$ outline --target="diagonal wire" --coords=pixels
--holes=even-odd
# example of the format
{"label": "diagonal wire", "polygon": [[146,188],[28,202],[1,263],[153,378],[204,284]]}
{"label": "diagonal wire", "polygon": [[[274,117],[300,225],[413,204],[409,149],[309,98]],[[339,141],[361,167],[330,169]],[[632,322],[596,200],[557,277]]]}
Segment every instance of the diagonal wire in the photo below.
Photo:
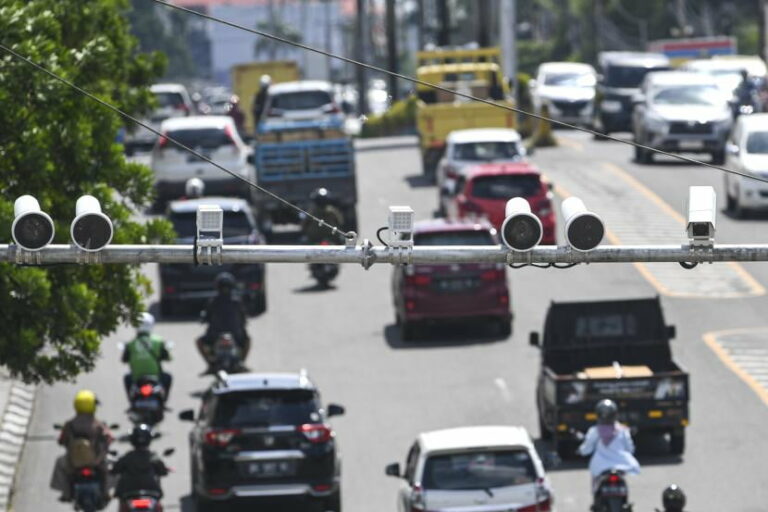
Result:
{"label": "diagonal wire", "polygon": [[53,78],[124,117],[152,132],[160,137],[164,137],[169,141],[186,151],[228,174],[234,178],[263,193],[317,222],[320,227],[328,228],[334,235],[339,234],[346,238],[351,239],[357,235],[353,232],[345,232],[341,229],[310,213],[267,189],[228,169],[202,154],[167,135],[163,135],[160,131],[145,123],[69,81],[35,62],[0,43],[0,49],[38,70],[43,72]]}
{"label": "diagonal wire", "polygon": [[588,133],[600,138],[643,149],[681,161],[710,168],[762,182],[768,183],[768,178],[744,172],[681,155],[658,149],[632,141],[601,133],[591,129],[557,120],[512,106],[505,105],[457,91],[423,80],[398,73],[370,64],[319,49],[266,32],[248,27],[170,3],[165,0],[152,0],[153,2],[206,19],[263,37],[348,63],[357,66],[398,78],[416,84],[428,87],[451,94],[455,96],[474,101],[512,112],[529,116],[536,119],[571,129]]}

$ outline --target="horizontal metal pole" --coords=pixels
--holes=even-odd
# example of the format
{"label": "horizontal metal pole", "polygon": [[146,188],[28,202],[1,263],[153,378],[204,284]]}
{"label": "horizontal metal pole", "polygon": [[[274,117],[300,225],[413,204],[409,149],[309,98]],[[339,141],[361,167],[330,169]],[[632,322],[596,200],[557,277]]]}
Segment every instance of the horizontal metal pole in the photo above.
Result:
{"label": "horizontal metal pole", "polygon": [[[369,245],[341,246],[231,245],[223,247],[220,260],[222,264],[239,263],[355,263],[367,266],[377,263],[412,263],[425,264],[456,263],[561,263],[684,262],[768,261],[768,244],[734,245],[719,245],[709,248],[670,245],[654,246],[601,246],[589,252],[579,252],[568,247],[540,246],[527,253],[514,252],[500,246],[417,246],[410,250]],[[194,264],[193,245],[112,245],[99,252],[87,253],[68,245],[51,245],[37,252],[21,251],[16,245],[0,245],[0,262],[34,265],[75,263],[80,264],[103,264],[179,263]],[[201,264],[209,260],[201,256]],[[211,258],[215,264],[220,261],[216,258]]]}

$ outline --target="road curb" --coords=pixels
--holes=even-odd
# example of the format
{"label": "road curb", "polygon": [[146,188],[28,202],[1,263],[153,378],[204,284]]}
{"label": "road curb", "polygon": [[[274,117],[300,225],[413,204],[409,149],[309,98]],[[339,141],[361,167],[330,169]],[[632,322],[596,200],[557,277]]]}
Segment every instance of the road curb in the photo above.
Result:
{"label": "road curb", "polygon": [[11,380],[8,390],[7,399],[0,423],[0,510],[8,510],[11,503],[13,486],[34,408],[36,387]]}

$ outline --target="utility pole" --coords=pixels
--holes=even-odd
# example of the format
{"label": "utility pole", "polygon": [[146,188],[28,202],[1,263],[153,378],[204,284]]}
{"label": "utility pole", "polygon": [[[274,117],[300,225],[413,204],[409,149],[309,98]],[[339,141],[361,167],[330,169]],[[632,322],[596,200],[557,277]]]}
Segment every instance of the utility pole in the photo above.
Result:
{"label": "utility pole", "polygon": [[[357,12],[355,32],[355,53],[356,59],[360,62],[366,62],[366,51],[367,45],[366,43],[368,36],[365,30],[366,12],[366,4],[367,0],[357,0]],[[367,91],[367,77],[366,68],[360,66],[356,66],[356,77],[358,93],[358,110],[360,115],[364,115],[368,113]]]}
{"label": "utility pole", "polygon": [[765,33],[768,31],[768,0],[760,0],[760,5],[761,13],[759,27],[759,33],[760,49],[764,60],[768,59],[768,34]]}
{"label": "utility pole", "polygon": [[[325,52],[331,53],[333,49],[332,46],[332,27],[331,4],[332,0],[325,0]],[[333,81],[332,68],[333,59],[330,57],[326,57],[327,75],[327,81]]]}
{"label": "utility pole", "polygon": [[503,63],[503,70],[508,79],[513,90],[513,97],[515,97],[517,74],[517,56],[516,33],[516,0],[501,0],[501,6],[499,20],[500,43]]}
{"label": "utility pole", "polygon": [[[397,25],[395,0],[386,0],[386,26],[387,38],[388,70],[394,73],[399,73],[399,58],[397,46]],[[389,93],[393,101],[399,100],[398,85],[398,78],[389,74]]]}
{"label": "utility pole", "polygon": [[422,50],[426,47],[426,42],[425,5],[424,4],[425,0],[416,0],[417,10],[417,15],[418,37],[418,49]]}
{"label": "utility pole", "polygon": [[450,0],[436,0],[438,23],[437,45],[441,47],[450,45],[451,20],[448,2]]}
{"label": "utility pole", "polygon": [[479,46],[483,48],[490,47],[491,45],[491,18],[490,14],[491,4],[491,0],[476,0],[478,12],[477,39]]}

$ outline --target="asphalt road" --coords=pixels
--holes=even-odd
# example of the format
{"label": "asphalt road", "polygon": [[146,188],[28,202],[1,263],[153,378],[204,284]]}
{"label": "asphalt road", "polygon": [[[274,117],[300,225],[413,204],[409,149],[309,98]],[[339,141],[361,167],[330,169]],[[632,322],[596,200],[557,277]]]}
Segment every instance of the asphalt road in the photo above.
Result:
{"label": "asphalt road", "polygon": [[[643,473],[629,481],[636,512],[653,510],[665,485],[676,482],[687,491],[691,510],[764,511],[768,502],[768,487],[763,485],[768,448],[763,432],[768,420],[768,396],[758,380],[766,323],[768,265],[729,266],[713,265],[687,271],[675,265],[649,268],[627,264],[596,264],[565,270],[522,269],[510,272],[515,313],[514,334],[508,340],[495,339],[472,327],[435,331],[428,340],[405,345],[395,329],[389,281],[392,268],[377,266],[368,271],[345,265],[333,290],[316,292],[303,265],[268,265],[268,312],[248,325],[254,344],[248,364],[255,370],[297,370],[305,366],[321,389],[325,400],[345,404],[348,414],[333,420],[343,452],[343,503],[348,512],[396,511],[397,480],[384,476],[384,465],[404,458],[415,436],[421,431],[454,426],[489,424],[521,424],[537,437],[534,389],[539,353],[527,345],[528,331],[539,330],[549,301],[635,297],[662,294],[668,323],[676,324],[679,332],[672,351],[692,375],[692,420],[684,458],[668,457],[651,445],[641,457]],[[723,178],[714,171],[666,162],[640,167],[630,161],[631,149],[614,142],[596,142],[576,132],[556,132],[563,142],[560,147],[537,151],[533,159],[556,184],[559,193],[579,195],[607,221],[613,240],[656,243],[660,233],[683,231],[672,209],[681,213],[689,184],[712,184],[721,190]],[[103,404],[98,415],[128,430],[117,343],[131,337],[132,330],[124,327],[104,341],[102,359],[94,373],[82,376],[77,383],[41,388],[13,499],[15,511],[67,511],[47,485],[54,460],[60,453],[51,425],[71,416],[71,400],[78,387],[94,387]],[[359,217],[363,235],[372,239],[376,228],[385,224],[388,204],[411,204],[420,218],[430,217],[436,204],[436,190],[421,179],[419,158],[413,137],[367,142],[358,154]],[[175,342],[174,362],[168,367],[176,379],[170,405],[177,411],[198,404],[193,394],[208,385],[198,374],[203,368],[192,343],[202,327],[190,318],[159,322],[157,332]],[[190,511],[187,436],[190,427],[171,414],[161,427],[164,435],[155,448],[177,447],[169,462],[177,471],[165,480],[166,507]],[[550,470],[559,511],[586,511],[590,507],[589,478],[585,463],[571,462]],[[734,220],[720,214],[717,240],[757,242],[767,219]],[[743,339],[717,332],[745,328],[752,352],[751,366],[741,361],[738,350],[745,346]],[[638,228],[638,218],[650,224]]]}

